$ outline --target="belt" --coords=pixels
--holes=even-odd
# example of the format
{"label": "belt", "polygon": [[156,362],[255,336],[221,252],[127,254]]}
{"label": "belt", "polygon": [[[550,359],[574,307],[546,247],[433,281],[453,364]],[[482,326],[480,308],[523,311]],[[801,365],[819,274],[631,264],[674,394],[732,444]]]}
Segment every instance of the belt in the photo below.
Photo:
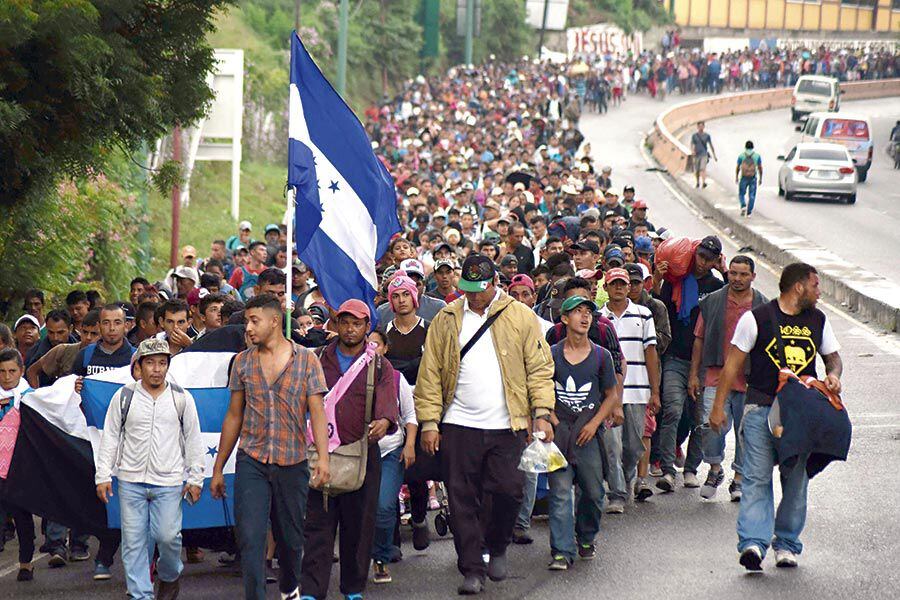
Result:
{"label": "belt", "polygon": [[771,406],[776,396],[768,394],[748,385],[745,401],[746,404],[756,404],[760,406]]}

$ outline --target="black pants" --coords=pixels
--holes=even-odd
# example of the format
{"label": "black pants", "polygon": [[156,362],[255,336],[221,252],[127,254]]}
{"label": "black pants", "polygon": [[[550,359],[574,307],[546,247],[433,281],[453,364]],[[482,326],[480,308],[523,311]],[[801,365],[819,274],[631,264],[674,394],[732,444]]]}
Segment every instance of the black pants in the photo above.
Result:
{"label": "black pants", "polygon": [[427,515],[429,496],[427,485],[427,481],[442,481],[440,451],[433,456],[421,451],[421,432],[418,432],[416,442],[416,461],[404,474],[404,480],[407,484],[410,495],[410,509],[412,521],[416,523],[421,523],[426,519]]}
{"label": "black pants", "polygon": [[[523,497],[524,475],[517,467],[525,446],[527,434],[524,430],[517,432],[509,430],[488,430],[445,424],[441,430],[442,435],[441,446],[443,478],[449,495],[450,523],[458,558],[457,567],[464,576],[473,575],[484,577],[486,570],[481,551],[486,547],[491,555],[502,555],[506,551]],[[483,500],[490,503],[490,515],[483,515],[482,506]]]}
{"label": "black pants", "polygon": [[[27,564],[32,562],[35,548],[34,544],[35,538],[35,534],[34,523],[32,514],[13,505],[4,503],[0,503],[0,523],[5,525],[7,516],[11,517],[14,522],[19,548],[19,552],[18,556],[20,564]],[[0,535],[4,534],[0,531]]]}
{"label": "black pants", "polygon": [[375,517],[380,489],[381,471],[381,457],[377,443],[369,446],[364,484],[358,491],[327,497],[327,507],[325,496],[319,491],[311,488],[308,495],[307,512],[304,530],[305,538],[300,580],[301,594],[323,599],[327,597],[333,558],[333,551],[336,532],[340,528],[339,546],[340,562],[340,592],[345,595],[364,592],[366,586],[375,528]]}

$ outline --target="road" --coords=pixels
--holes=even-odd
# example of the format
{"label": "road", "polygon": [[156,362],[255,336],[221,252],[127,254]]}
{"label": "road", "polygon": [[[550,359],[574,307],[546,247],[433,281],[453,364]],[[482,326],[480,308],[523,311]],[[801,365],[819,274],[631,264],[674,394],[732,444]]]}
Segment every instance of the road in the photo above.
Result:
{"label": "road", "polygon": [[[897,337],[877,334],[838,310],[823,306],[843,347],[845,400],[856,428],[849,462],[834,464],[810,483],[809,511],[800,568],[794,571],[776,570],[768,557],[763,576],[749,576],[737,563],[735,520],[738,509],[721,491],[715,502],[701,502],[697,491],[681,488],[666,496],[656,496],[644,505],[628,507],[625,516],[605,516],[598,543],[599,559],[591,563],[580,562],[568,573],[550,573],[545,568],[549,558],[547,522],[535,523],[535,544],[510,548],[511,579],[501,584],[488,583],[484,598],[496,600],[564,598],[583,600],[599,598],[693,600],[700,598],[732,598],[820,600],[858,600],[894,597],[900,586],[900,521],[896,505],[900,490],[895,471],[900,449],[900,412],[895,399],[896,373],[900,371],[900,344]],[[655,224],[670,227],[677,235],[700,236],[716,232],[671,192],[660,175],[649,172],[639,146],[642,132],[647,130],[662,104],[634,97],[608,116],[585,115],[582,126],[599,164],[610,163],[616,188],[631,182],[650,206],[649,217]],[[392,567],[394,582],[387,586],[370,585],[366,598],[432,600],[452,598],[459,580],[451,538],[436,540],[428,551],[419,554],[405,541],[405,560]],[[74,564],[62,570],[48,570],[45,558],[37,562],[35,582],[26,585],[14,582],[14,541],[0,557],[0,598],[70,600],[74,597],[121,599],[124,589],[121,568],[117,564],[112,582],[94,584],[87,563]],[[183,578],[183,598],[206,600],[240,597],[240,581],[232,573],[216,567],[212,556],[202,565],[188,565]],[[761,264],[757,284],[765,294],[775,295],[777,277]],[[740,242],[722,235],[727,255],[735,255]],[[332,576],[332,598],[338,598],[336,576]],[[271,586],[268,598],[279,597]]]}
{"label": "road", "polygon": [[789,109],[725,118],[709,122],[707,126],[720,160],[710,163],[710,173],[717,182],[735,193],[734,202],[738,203],[734,174],[737,157],[747,140],[752,140],[763,160],[764,176],[754,211],[784,225],[789,229],[830,250],[842,258],[896,282],[900,280],[900,262],[896,258],[900,251],[900,171],[894,170],[892,162],[885,149],[893,126],[900,118],[900,103],[896,98],[841,103],[841,112],[859,114],[870,117],[875,136],[875,153],[867,181],[859,184],[857,204],[846,205],[838,201],[802,199],[788,201],[777,195],[777,172],[781,165],[776,156],[786,155],[799,138],[790,120]]}

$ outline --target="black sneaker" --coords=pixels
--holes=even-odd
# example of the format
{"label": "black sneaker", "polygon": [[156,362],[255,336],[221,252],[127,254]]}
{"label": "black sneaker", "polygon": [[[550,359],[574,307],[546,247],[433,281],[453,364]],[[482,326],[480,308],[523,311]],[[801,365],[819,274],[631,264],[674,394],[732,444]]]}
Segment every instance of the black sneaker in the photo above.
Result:
{"label": "black sneaker", "polygon": [[594,544],[579,544],[578,553],[580,560],[592,560],[596,558],[596,552]]}
{"label": "black sneaker", "polygon": [[66,566],[67,562],[66,553],[63,551],[55,551],[52,552],[48,561],[48,565],[52,568],[60,568]]}
{"label": "black sneaker", "polygon": [[376,584],[386,584],[392,582],[392,576],[386,564],[381,561],[374,561],[373,570],[373,582]]}
{"label": "black sneaker", "polygon": [[711,470],[709,472],[705,482],[702,487],[699,495],[706,500],[710,500],[715,497],[718,487],[724,482],[724,472],[721,468],[719,471],[715,472]]}
{"label": "black sneaker", "polygon": [[730,484],[728,489],[730,496],[731,502],[740,502],[742,497],[742,482],[740,481],[732,480]]}
{"label": "black sneaker", "polygon": [[741,553],[739,561],[741,565],[745,567],[746,570],[753,572],[762,572],[762,563],[763,557],[760,549],[754,545],[749,546]]}
{"label": "black sneaker", "polygon": [[16,580],[20,582],[32,581],[34,578],[33,569],[20,568],[18,572]]}
{"label": "black sneaker", "polygon": [[568,570],[570,565],[568,561],[565,556],[560,554],[554,555],[548,566],[548,570],[560,571],[564,571]]}
{"label": "black sneaker", "polygon": [[512,534],[512,543],[519,545],[527,545],[533,543],[533,539],[527,531],[518,528],[514,528]]}
{"label": "black sneaker", "polygon": [[412,522],[413,534],[413,545],[415,550],[420,551],[427,549],[430,544],[430,534],[427,519],[420,523]]}

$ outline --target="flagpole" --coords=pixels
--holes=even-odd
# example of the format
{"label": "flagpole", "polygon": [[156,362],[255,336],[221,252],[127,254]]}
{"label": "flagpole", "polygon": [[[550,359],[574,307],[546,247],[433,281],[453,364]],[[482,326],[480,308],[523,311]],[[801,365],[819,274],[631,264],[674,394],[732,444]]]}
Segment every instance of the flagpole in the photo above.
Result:
{"label": "flagpole", "polygon": [[287,207],[286,224],[287,230],[286,234],[287,240],[286,246],[287,262],[287,272],[285,294],[285,310],[286,314],[285,323],[285,337],[291,339],[290,327],[291,325],[292,301],[292,277],[293,269],[294,229],[294,214],[295,196],[296,192],[294,186],[289,186],[287,193]]}

